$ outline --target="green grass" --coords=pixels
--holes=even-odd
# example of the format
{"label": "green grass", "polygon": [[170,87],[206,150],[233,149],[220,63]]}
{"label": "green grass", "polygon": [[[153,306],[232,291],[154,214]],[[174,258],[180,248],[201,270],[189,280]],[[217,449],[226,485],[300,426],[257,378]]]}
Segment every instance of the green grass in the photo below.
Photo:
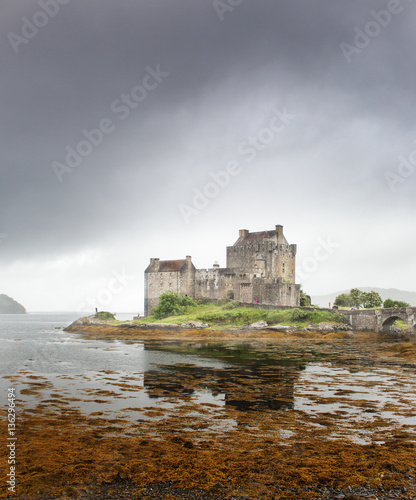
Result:
{"label": "green grass", "polygon": [[101,320],[108,321],[115,320],[115,316],[112,313],[104,311],[98,311],[94,316],[94,318]]}
{"label": "green grass", "polygon": [[408,326],[406,322],[400,319],[397,319],[393,324],[392,326],[395,327],[397,327],[404,331],[407,331]]}
{"label": "green grass", "polygon": [[190,307],[185,315],[177,316],[172,316],[162,319],[155,319],[152,315],[136,321],[134,323],[153,323],[151,322],[180,324],[192,320],[225,327],[235,327],[242,326],[259,321],[265,321],[269,324],[280,324],[290,326],[303,327],[313,323],[317,324],[323,322],[346,323],[342,315],[323,310],[304,310],[295,308],[286,310],[271,310],[246,307],[241,307],[232,301],[227,303],[218,303],[200,304],[195,307]]}

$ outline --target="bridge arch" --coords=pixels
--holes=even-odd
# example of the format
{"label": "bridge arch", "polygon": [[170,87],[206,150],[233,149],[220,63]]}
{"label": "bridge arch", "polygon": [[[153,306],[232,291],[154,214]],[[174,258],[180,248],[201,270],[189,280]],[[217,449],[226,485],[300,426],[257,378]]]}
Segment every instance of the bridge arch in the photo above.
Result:
{"label": "bridge arch", "polygon": [[407,315],[398,314],[392,313],[392,315],[386,318],[383,318],[382,328],[381,329],[382,333],[392,333],[392,327],[395,322],[395,321],[399,319],[403,321],[404,321],[407,325],[408,321]]}
{"label": "bridge arch", "polygon": [[339,310],[338,312],[344,315],[349,323],[355,331],[359,331],[388,332],[392,333],[391,328],[394,323],[397,319],[403,320],[407,325],[407,334],[414,335],[416,336],[416,307],[408,307],[404,308],[381,308],[377,309]]}

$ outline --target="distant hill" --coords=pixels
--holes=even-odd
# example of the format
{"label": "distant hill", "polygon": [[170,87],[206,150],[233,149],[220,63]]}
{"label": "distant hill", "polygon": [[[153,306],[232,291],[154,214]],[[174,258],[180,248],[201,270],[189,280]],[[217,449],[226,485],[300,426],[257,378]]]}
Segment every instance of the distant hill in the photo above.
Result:
{"label": "distant hill", "polygon": [[20,304],[9,296],[2,294],[0,294],[0,314],[25,314],[26,312],[25,308]]}
{"label": "distant hill", "polygon": [[[397,300],[407,302],[412,306],[416,306],[416,292],[412,292],[400,290],[392,288],[386,289],[382,288],[370,287],[355,287],[364,292],[369,292],[373,290],[379,294],[383,301],[390,297],[393,300]],[[330,294],[317,296],[312,296],[312,304],[321,306],[322,307],[328,307],[329,302],[333,304],[336,297],[343,293],[349,294],[350,290],[344,290],[342,291],[334,292]]]}

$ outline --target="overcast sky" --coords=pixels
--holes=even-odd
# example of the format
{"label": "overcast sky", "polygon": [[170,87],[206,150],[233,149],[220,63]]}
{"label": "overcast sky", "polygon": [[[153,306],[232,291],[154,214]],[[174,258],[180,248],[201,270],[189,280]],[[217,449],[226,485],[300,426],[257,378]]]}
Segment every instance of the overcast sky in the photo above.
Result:
{"label": "overcast sky", "polygon": [[415,60],[416,6],[411,0],[286,0],[37,0],[3,1],[0,7],[1,106],[0,291],[20,301],[29,311],[80,310],[143,311],[143,273],[151,257],[176,260],[191,254],[196,268],[211,267],[215,260],[225,267],[225,248],[235,242],[240,228],[258,232],[282,224],[287,240],[298,245],[298,282],[312,296],[363,285],[415,291],[416,81]]}

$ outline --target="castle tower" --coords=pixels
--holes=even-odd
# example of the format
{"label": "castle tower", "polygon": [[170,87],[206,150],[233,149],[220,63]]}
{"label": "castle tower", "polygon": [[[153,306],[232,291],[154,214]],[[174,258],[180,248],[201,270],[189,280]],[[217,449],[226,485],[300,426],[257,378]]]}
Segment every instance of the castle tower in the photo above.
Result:
{"label": "castle tower", "polygon": [[283,226],[276,225],[275,230],[256,232],[251,233],[247,230],[239,230],[239,237],[232,247],[227,247],[227,268],[236,268],[248,271],[259,267],[259,259],[264,260],[264,276],[268,278],[280,278],[286,282],[295,283],[295,269],[296,245],[289,245],[283,233]]}

